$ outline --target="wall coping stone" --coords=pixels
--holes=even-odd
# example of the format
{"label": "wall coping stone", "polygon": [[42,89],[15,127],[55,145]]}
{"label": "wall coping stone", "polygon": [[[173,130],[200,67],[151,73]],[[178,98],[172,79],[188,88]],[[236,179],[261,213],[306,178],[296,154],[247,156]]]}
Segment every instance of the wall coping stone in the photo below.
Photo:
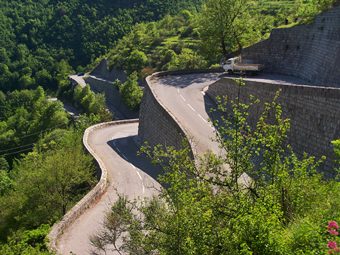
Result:
{"label": "wall coping stone", "polygon": [[155,100],[174,122],[181,131],[182,132],[184,137],[182,138],[186,138],[189,143],[191,151],[191,157],[194,159],[197,154],[195,147],[194,142],[191,135],[175,116],[161,101],[154,90],[152,86],[152,81],[158,78],[174,75],[186,75],[202,73],[216,73],[223,72],[225,71],[221,68],[215,68],[211,69],[194,69],[167,71],[161,72],[157,72],[147,77],[146,78],[146,86],[150,89],[151,93]]}
{"label": "wall coping stone", "polygon": [[109,126],[121,125],[122,124],[137,123],[140,121],[137,119],[132,119],[130,120],[124,120],[107,122],[94,125],[86,129],[83,136],[83,143],[86,149],[94,158],[97,162],[99,166],[101,172],[101,176],[99,181],[94,188],[90,191],[72,208],[65,214],[61,220],[53,225],[50,232],[47,237],[48,237],[48,246],[49,250],[58,254],[58,249],[57,244],[60,237],[69,226],[77,219],[101,197],[106,191],[109,183],[107,170],[104,163],[96,153],[91,147],[88,142],[89,135],[95,131]]}
{"label": "wall coping stone", "polygon": [[[294,94],[298,95],[303,93],[304,97],[305,96],[311,95],[319,97],[324,97],[338,99],[340,98],[340,88],[334,87],[330,87],[313,85],[293,84],[286,84],[276,83],[264,82],[252,80],[245,80],[246,83],[251,85],[255,84],[259,86],[267,87],[268,90],[276,90],[276,91],[280,89],[285,90],[289,90],[290,94]],[[227,77],[223,77],[222,79],[235,81],[235,79],[233,78]],[[316,93],[317,90],[317,95]]]}

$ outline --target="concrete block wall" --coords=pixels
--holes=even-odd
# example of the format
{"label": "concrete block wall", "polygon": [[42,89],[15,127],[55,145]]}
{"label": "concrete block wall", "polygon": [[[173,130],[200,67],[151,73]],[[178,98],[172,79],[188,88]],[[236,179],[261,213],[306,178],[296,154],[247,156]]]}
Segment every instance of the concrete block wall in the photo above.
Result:
{"label": "concrete block wall", "polygon": [[152,87],[152,83],[157,81],[155,79],[163,76],[172,75],[199,73],[222,72],[222,69],[218,68],[218,69],[188,70],[172,71],[156,73],[146,78],[144,93],[140,109],[140,113],[139,117],[140,121],[138,135],[143,142],[147,141],[152,146],[158,145],[158,144],[166,146],[173,146],[179,150],[182,146],[183,139],[190,143],[191,149],[191,157],[194,159],[195,152],[193,144],[190,138],[190,135],[171,112],[161,103]]}
{"label": "concrete block wall", "polygon": [[280,29],[273,30],[269,39],[258,43],[243,50],[242,55],[243,59],[250,60],[255,63],[260,63],[265,65],[265,72],[283,74],[297,77],[305,80],[312,84],[324,86],[340,87],[340,6],[337,6],[330,10],[317,16],[312,24],[301,25],[290,28]]}
{"label": "concrete block wall", "polygon": [[87,79],[86,77],[86,83],[88,83],[93,91],[97,93],[104,93],[106,98],[106,104],[111,112],[113,112],[115,116],[114,115],[115,119],[125,119],[138,118],[138,111],[133,111],[131,110],[124,104],[118,88],[114,87],[113,83],[104,80],[98,79],[96,79],[92,77],[88,77]]}
{"label": "concrete block wall", "polygon": [[109,126],[119,125],[123,124],[132,123],[138,123],[138,118],[133,120],[113,121],[111,122],[101,123],[90,127],[84,132],[83,141],[84,146],[88,152],[93,156],[97,163],[98,169],[100,172],[100,178],[96,186],[85,196],[71,209],[65,214],[61,220],[53,225],[50,232],[47,237],[48,237],[48,247],[50,251],[54,254],[61,254],[58,250],[58,243],[59,239],[66,229],[71,225],[89,208],[95,204],[102,195],[106,192],[108,184],[108,173],[105,165],[101,159],[91,147],[89,143],[89,136],[94,132],[99,129],[105,128]]}
{"label": "concrete block wall", "polygon": [[159,144],[165,146],[172,146],[177,149],[181,149],[183,144],[182,144],[184,140],[189,141],[188,137],[185,132],[175,118],[160,102],[152,90],[151,84],[155,76],[151,76],[147,78],[147,79],[139,115],[140,121],[138,135],[142,142],[148,142],[149,146],[154,146]]}
{"label": "concrete block wall", "polygon": [[[240,100],[247,103],[251,94],[263,102],[268,102],[272,101],[277,91],[281,89],[279,100],[280,104],[282,105],[284,116],[290,118],[291,122],[291,129],[288,136],[288,141],[296,152],[300,155],[305,152],[318,157],[324,155],[328,158],[322,168],[330,177],[332,174],[334,156],[331,141],[340,138],[340,88],[335,88],[299,85],[282,85],[250,81],[246,81],[246,85],[240,88]],[[226,95],[230,99],[235,99],[238,94],[239,87],[233,79],[224,78],[209,86],[207,93],[212,99],[218,96]],[[261,112],[261,105],[252,110],[251,115],[252,121],[255,121]]]}

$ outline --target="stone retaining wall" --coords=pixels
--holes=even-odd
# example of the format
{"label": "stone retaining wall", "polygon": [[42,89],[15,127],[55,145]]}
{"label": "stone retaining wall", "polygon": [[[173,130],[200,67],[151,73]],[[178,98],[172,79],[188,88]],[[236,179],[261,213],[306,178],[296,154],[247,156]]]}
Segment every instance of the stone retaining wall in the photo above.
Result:
{"label": "stone retaining wall", "polygon": [[274,29],[271,34],[269,39],[258,43],[243,50],[242,54],[243,60],[250,60],[255,63],[265,64],[265,71],[269,73],[278,73],[301,78],[312,84],[326,86],[340,87],[340,6],[336,6],[330,10],[321,14],[316,17],[314,22],[310,24],[296,26],[291,28],[279,29]]}
{"label": "stone retaining wall", "polygon": [[[246,85],[240,88],[240,98],[242,102],[247,102],[250,94],[258,98],[263,102],[270,102],[274,98],[276,91],[281,90],[279,101],[283,108],[284,116],[291,119],[291,129],[289,135],[289,143],[293,146],[294,150],[300,154],[304,152],[319,157],[324,154],[327,158],[324,169],[327,172],[331,170],[333,166],[333,150],[330,141],[340,138],[340,89],[334,88],[299,85],[285,85],[246,81]],[[237,97],[239,88],[232,79],[224,78],[209,86],[207,93],[213,100],[217,96],[227,95],[229,99],[234,99]],[[251,111],[251,117],[254,121],[259,115],[261,110],[261,105]]]}
{"label": "stone retaining wall", "polygon": [[84,197],[71,209],[67,213],[58,223],[54,224],[49,234],[48,233],[49,247],[50,251],[53,252],[58,253],[57,243],[59,238],[68,227],[81,215],[99,199],[106,191],[108,183],[107,176],[107,170],[104,164],[100,158],[88,143],[88,138],[91,133],[98,129],[104,128],[108,126],[115,125],[131,123],[138,123],[139,119],[135,119],[131,120],[115,121],[104,123],[98,124],[88,128],[85,132],[83,138],[83,143],[86,149],[95,159],[98,165],[101,172],[100,180],[94,188]]}
{"label": "stone retaining wall", "polygon": [[90,74],[107,80],[114,81],[117,79],[121,81],[121,82],[125,82],[127,80],[127,76],[125,72],[122,70],[120,70],[113,68],[110,70],[107,59],[103,59],[91,72]]}
{"label": "stone retaining wall", "polygon": [[183,139],[187,140],[191,146],[192,154],[192,158],[194,158],[195,153],[193,144],[190,138],[190,135],[171,112],[161,103],[152,87],[152,83],[158,78],[170,75],[181,75],[197,73],[203,73],[222,72],[222,69],[218,68],[218,69],[185,70],[177,71],[172,71],[156,73],[146,78],[145,90],[140,109],[140,121],[138,135],[142,141],[147,141],[152,146],[159,144],[166,146],[173,146],[177,149],[181,148]]}
{"label": "stone retaining wall", "polygon": [[106,98],[106,103],[109,110],[115,114],[114,118],[119,119],[125,119],[138,118],[138,111],[133,111],[128,108],[123,102],[121,95],[118,89],[114,87],[113,83],[105,80],[98,79],[91,77],[87,77],[86,79],[86,83],[88,83],[93,91],[97,93],[104,93]]}

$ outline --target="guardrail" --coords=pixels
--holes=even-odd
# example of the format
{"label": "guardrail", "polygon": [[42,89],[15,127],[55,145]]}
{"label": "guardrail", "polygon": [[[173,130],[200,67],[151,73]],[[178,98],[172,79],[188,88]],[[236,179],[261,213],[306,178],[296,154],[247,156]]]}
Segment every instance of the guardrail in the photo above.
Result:
{"label": "guardrail", "polygon": [[130,120],[125,120],[102,123],[92,126],[86,129],[84,133],[83,139],[83,143],[86,149],[96,160],[98,165],[101,172],[101,176],[99,181],[93,189],[88,193],[71,209],[66,213],[60,221],[53,225],[52,229],[48,235],[49,244],[48,244],[50,251],[54,252],[58,254],[58,250],[57,243],[60,237],[69,226],[91,206],[105,193],[108,186],[108,175],[107,170],[104,164],[100,158],[88,143],[88,139],[90,134],[96,130],[110,126],[124,124],[133,123],[137,123],[140,121],[137,119]]}

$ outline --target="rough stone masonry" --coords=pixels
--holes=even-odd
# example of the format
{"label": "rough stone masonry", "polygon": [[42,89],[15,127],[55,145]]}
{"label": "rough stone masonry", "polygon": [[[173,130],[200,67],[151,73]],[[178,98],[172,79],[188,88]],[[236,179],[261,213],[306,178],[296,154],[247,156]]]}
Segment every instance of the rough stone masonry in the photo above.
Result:
{"label": "rough stone masonry", "polygon": [[330,87],[336,87],[340,88],[340,4],[328,11],[317,16],[312,24],[301,25],[290,28],[273,30],[268,40],[265,40],[243,50],[242,55],[243,59],[249,59],[257,63],[265,64],[265,68],[266,72],[283,74],[297,77],[307,81],[311,84]]}

